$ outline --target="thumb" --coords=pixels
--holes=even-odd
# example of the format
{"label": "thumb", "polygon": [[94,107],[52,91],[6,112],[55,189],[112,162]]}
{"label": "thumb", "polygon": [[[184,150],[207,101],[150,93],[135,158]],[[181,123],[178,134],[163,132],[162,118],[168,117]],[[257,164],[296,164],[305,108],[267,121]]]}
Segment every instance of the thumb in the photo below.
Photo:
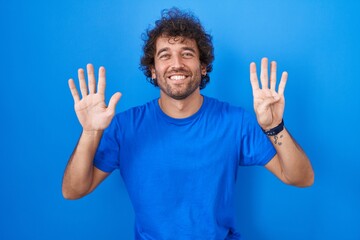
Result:
{"label": "thumb", "polygon": [[258,105],[257,110],[258,113],[262,113],[267,111],[267,110],[270,106],[271,105],[279,101],[280,100],[279,98],[269,97],[265,99],[262,103]]}
{"label": "thumb", "polygon": [[114,94],[110,99],[108,107],[108,111],[115,112],[115,110],[116,106],[122,95],[120,92],[118,92]]}

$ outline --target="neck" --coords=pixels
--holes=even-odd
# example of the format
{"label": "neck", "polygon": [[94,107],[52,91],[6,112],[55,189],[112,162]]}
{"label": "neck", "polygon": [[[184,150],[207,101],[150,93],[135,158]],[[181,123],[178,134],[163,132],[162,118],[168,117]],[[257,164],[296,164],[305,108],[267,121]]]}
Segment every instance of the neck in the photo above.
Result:
{"label": "neck", "polygon": [[173,118],[185,118],[190,116],[196,113],[200,108],[203,102],[203,96],[201,96],[200,91],[201,90],[196,90],[195,92],[186,98],[181,100],[177,100],[170,97],[165,94],[161,91],[159,102],[160,107],[165,114]]}

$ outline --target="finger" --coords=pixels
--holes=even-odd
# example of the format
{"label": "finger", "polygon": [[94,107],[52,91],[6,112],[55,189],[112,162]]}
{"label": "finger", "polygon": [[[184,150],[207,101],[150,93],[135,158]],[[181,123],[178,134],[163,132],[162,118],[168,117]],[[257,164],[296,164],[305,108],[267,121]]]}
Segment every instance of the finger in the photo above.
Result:
{"label": "finger", "polygon": [[271,63],[271,67],[270,82],[270,89],[271,89],[275,91],[276,85],[276,77],[277,65],[275,61],[272,61]]}
{"label": "finger", "polygon": [[275,91],[271,91],[271,97],[273,97],[275,101],[279,100],[280,99],[280,95],[276,92]]}
{"label": "finger", "polygon": [[260,76],[262,89],[267,89],[268,87],[268,59],[266,58],[262,58],[261,63],[261,71]]}
{"label": "finger", "polygon": [[78,76],[80,88],[80,90],[83,98],[84,97],[88,95],[88,91],[86,83],[84,74],[84,70],[81,68],[79,69],[78,70]]}
{"label": "finger", "polygon": [[102,65],[99,69],[98,84],[98,93],[104,95],[105,95],[106,81],[106,77],[105,73],[106,75],[105,69]]}
{"label": "finger", "polygon": [[92,64],[87,64],[87,74],[88,78],[89,92],[90,94],[95,93],[96,89],[96,82],[94,72],[94,68]]}
{"label": "finger", "polygon": [[250,80],[253,92],[254,92],[259,89],[259,84],[257,75],[256,70],[256,65],[253,61],[250,65]]}
{"label": "finger", "polygon": [[80,101],[80,99],[79,94],[77,90],[73,79],[69,79],[68,83],[69,87],[71,93],[75,103],[78,103],[76,102]]}
{"label": "finger", "polygon": [[283,95],[284,93],[285,88],[287,81],[288,77],[288,73],[287,72],[283,72],[282,75],[279,85],[278,92],[279,95]]}
{"label": "finger", "polygon": [[110,99],[108,107],[108,111],[112,114],[116,113],[115,112],[115,110],[116,106],[122,95],[120,92],[118,92],[114,94]]}

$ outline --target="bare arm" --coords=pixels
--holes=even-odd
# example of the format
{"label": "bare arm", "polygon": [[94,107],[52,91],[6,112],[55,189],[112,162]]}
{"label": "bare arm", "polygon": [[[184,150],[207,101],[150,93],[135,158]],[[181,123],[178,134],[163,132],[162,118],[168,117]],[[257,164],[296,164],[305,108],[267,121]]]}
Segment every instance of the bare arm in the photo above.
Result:
{"label": "bare arm", "polygon": [[[271,129],[279,125],[283,118],[285,103],[284,92],[288,76],[287,71],[283,73],[279,84],[278,91],[276,91],[276,62],[271,63],[270,83],[269,85],[268,70],[268,60],[263,57],[261,64],[261,72],[260,76],[261,88],[259,87],[259,83],[256,72],[256,67],[255,63],[250,63],[250,78],[253,91],[254,101],[254,108],[259,125],[265,130]],[[285,127],[281,132],[274,136],[269,136],[269,137],[277,152],[275,156],[265,167],[273,173],[285,183],[301,187],[312,186],[314,179],[314,173],[309,159],[301,148],[292,137]]]}
{"label": "bare arm", "polygon": [[68,199],[76,199],[84,196],[94,190],[99,183],[106,178],[109,174],[98,169],[93,166],[93,161],[95,153],[100,141],[103,131],[110,123],[114,115],[116,105],[122,95],[116,92],[111,98],[108,107],[105,103],[105,69],[100,66],[99,73],[99,79],[96,92],[96,84],[93,66],[89,63],[87,66],[88,82],[89,88],[86,84],[83,68],[78,70],[78,74],[82,99],[81,99],[72,79],[69,80],[69,87],[75,102],[75,111],[83,130],[78,143],[74,150],[73,154],[70,158],[63,177],[62,192],[64,197]]}
{"label": "bare arm", "polygon": [[63,179],[62,190],[63,196],[67,199],[77,199],[82,197],[86,195],[96,188],[97,185],[109,175],[109,174],[100,170],[93,166],[93,162],[94,156],[102,134],[102,132],[92,132],[94,133],[83,132],[81,135],[78,143],[74,150],[74,151],[68,162],[64,175]]}
{"label": "bare arm", "polygon": [[312,185],[314,181],[314,173],[310,162],[306,155],[299,145],[295,141],[287,130],[286,128],[277,135],[270,137],[270,139],[275,147],[277,152],[275,156],[265,167],[285,183],[288,184],[300,187],[307,187]]}

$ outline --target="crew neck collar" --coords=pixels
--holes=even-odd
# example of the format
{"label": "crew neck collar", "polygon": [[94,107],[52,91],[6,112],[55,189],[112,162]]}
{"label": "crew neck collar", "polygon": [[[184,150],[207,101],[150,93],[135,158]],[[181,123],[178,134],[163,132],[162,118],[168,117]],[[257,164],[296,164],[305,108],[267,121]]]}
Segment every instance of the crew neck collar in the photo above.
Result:
{"label": "crew neck collar", "polygon": [[204,109],[207,104],[207,97],[203,95],[200,95],[203,97],[203,101],[201,106],[200,106],[199,110],[192,115],[188,117],[184,118],[174,118],[164,113],[159,104],[159,98],[155,99],[155,105],[157,113],[166,121],[173,124],[179,125],[183,125],[193,121],[195,119],[202,113]]}

